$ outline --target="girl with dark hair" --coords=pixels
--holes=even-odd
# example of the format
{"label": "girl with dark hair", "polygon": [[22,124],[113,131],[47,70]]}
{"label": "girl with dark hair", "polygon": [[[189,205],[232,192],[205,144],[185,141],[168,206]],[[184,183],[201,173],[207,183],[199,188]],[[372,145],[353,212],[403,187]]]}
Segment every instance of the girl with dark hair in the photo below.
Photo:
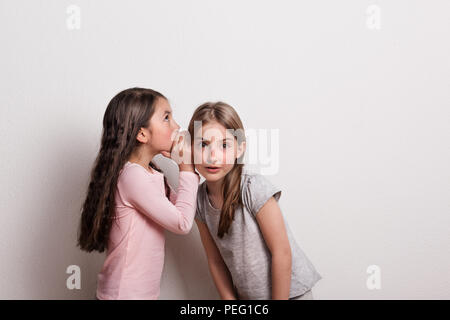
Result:
{"label": "girl with dark hair", "polygon": [[191,229],[195,213],[195,203],[199,180],[191,161],[179,164],[180,173],[177,193],[172,190],[161,172],[152,161],[154,156],[161,153],[167,157],[177,152],[190,154],[190,145],[185,145],[180,128],[173,118],[171,108],[167,99],[160,93],[151,89],[131,88],[118,93],[109,103],[104,115],[100,150],[93,167],[85,201],[82,210],[78,239],[78,246],[85,251],[108,252],[102,269],[98,276],[97,291],[97,299],[157,299],[160,291],[160,282],[164,261],[164,229],[179,234],[187,234]]}

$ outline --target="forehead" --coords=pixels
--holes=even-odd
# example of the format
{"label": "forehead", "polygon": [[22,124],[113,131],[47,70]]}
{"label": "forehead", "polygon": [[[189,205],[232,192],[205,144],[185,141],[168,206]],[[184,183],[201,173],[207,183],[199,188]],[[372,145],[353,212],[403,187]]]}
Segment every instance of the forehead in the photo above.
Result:
{"label": "forehead", "polygon": [[166,113],[167,112],[173,112],[169,103],[166,99],[158,97],[155,102],[155,113],[162,114]]}
{"label": "forehead", "polygon": [[[196,131],[196,133],[195,139],[201,138],[202,139],[211,140],[214,138],[215,141],[224,139],[233,138],[233,131],[230,127],[228,131],[222,124],[221,124],[215,121],[212,121],[205,123]],[[201,136],[200,133],[200,129],[201,127]]]}

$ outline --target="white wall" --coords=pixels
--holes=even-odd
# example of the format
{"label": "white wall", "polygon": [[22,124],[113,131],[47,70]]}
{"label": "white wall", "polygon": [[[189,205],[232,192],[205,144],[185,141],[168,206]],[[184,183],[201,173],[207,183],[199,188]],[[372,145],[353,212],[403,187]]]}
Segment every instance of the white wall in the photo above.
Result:
{"label": "white wall", "polygon": [[[0,164],[0,210],[2,217],[0,228],[0,299],[92,299],[95,293],[96,277],[103,261],[103,255],[83,253],[75,247],[80,207],[84,198],[90,169],[99,147],[102,117],[108,101],[120,90],[136,85],[159,90],[169,97],[178,122],[186,127],[195,107],[208,100],[223,100],[236,107],[248,129],[280,129],[279,171],[268,178],[283,188],[281,207],[299,243],[323,277],[314,290],[316,299],[450,299],[450,41],[450,2],[445,0],[421,1],[402,0],[302,1],[9,1],[0,1],[0,149],[2,153]],[[166,259],[160,299],[209,299],[218,297],[207,268],[197,229],[195,225],[189,236],[167,235]],[[82,290],[67,290],[68,265],[79,265],[82,273]],[[381,271],[381,290],[369,290],[366,285],[369,265],[378,265]],[[82,11],[80,29],[68,29],[66,8],[76,4]],[[381,9],[381,20],[376,19],[376,8]]]}

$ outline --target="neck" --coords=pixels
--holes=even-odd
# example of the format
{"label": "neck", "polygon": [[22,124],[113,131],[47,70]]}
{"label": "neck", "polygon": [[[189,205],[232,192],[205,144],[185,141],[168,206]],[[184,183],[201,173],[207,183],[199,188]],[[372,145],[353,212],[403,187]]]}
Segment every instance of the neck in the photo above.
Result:
{"label": "neck", "polygon": [[130,162],[139,164],[148,170],[152,172],[152,170],[149,166],[150,163],[154,157],[154,156],[158,153],[141,147],[134,152],[132,154],[128,160]]}
{"label": "neck", "polygon": [[208,192],[208,194],[212,196],[213,197],[222,197],[222,190],[221,190],[223,182],[223,178],[217,181],[211,181],[213,182],[206,181]]}

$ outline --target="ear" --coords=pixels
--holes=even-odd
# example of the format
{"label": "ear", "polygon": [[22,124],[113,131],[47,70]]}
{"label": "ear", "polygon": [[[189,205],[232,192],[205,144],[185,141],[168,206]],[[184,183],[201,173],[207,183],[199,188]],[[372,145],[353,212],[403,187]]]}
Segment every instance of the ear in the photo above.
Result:
{"label": "ear", "polygon": [[151,133],[149,129],[143,128],[141,128],[138,133],[136,139],[140,142],[144,144],[146,144],[149,140],[150,142],[150,137]]}
{"label": "ear", "polygon": [[246,149],[246,142],[244,141],[242,142],[240,142],[242,143],[238,145],[237,150],[237,158],[240,158],[244,153]]}

